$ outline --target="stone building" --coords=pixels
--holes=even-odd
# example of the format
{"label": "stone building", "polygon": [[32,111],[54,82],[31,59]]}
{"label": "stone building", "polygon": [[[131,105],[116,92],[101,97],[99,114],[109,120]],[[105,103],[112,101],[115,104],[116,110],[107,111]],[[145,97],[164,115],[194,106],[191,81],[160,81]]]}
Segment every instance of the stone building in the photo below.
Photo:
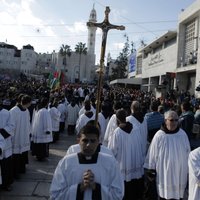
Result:
{"label": "stone building", "polygon": [[[92,82],[97,79],[95,61],[96,56],[95,55],[95,51],[96,29],[98,28],[88,26],[87,54],[81,54],[74,52],[72,52],[71,56],[66,55],[65,58],[57,52],[53,51],[52,53],[36,53],[31,45],[25,45],[20,51],[13,45],[8,44],[4,43],[0,43],[0,66],[1,72],[6,73],[12,71],[11,75],[15,70],[16,74],[23,73],[30,76],[56,71],[60,71],[64,72],[66,82],[71,82],[73,83],[80,78],[80,82]],[[96,11],[93,6],[93,8],[90,13],[89,20],[91,22],[96,22],[97,20]]]}
{"label": "stone building", "polygon": [[30,45],[25,45],[21,50],[17,49],[18,48],[13,45],[12,45],[5,43],[0,43],[0,66],[1,74],[9,74],[10,76],[14,76],[20,73],[30,74],[35,72],[36,62],[37,56],[35,52],[33,47]]}
{"label": "stone building", "polygon": [[[55,67],[58,71],[60,70],[64,72],[65,76],[65,81],[73,83],[77,81],[79,81],[78,79],[80,78],[80,82],[93,82],[96,76],[95,71],[96,67],[95,66],[95,57],[96,59],[95,50],[96,28],[97,27],[89,27],[88,25],[88,35],[87,50],[87,54],[81,54],[74,52],[72,52],[70,56],[66,55],[67,56],[63,56],[57,52],[54,51],[52,54],[52,62]],[[90,14],[89,18],[89,22],[96,22],[97,20],[96,9],[95,11],[94,6]]]}

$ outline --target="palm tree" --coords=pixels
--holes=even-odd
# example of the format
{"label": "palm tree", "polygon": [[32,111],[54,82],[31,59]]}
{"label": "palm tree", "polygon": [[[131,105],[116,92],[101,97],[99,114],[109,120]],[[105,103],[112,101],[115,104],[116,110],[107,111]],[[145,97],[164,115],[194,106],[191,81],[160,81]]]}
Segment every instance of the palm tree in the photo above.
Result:
{"label": "palm tree", "polygon": [[87,48],[85,43],[79,42],[75,47],[75,52],[79,54],[79,82],[80,80],[80,70],[81,56],[82,54],[86,55],[87,53]]}
{"label": "palm tree", "polygon": [[63,58],[64,72],[65,75],[66,71],[66,67],[67,63],[66,60],[66,56],[70,57],[72,52],[72,51],[69,45],[66,45],[62,44],[60,48],[59,53]]}

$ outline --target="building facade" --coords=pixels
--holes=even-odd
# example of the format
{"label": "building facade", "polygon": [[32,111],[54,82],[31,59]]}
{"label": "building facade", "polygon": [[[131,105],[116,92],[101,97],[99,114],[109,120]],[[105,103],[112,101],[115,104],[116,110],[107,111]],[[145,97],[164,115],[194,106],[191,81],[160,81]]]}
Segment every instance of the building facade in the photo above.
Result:
{"label": "building facade", "polygon": [[[77,80],[81,82],[93,82],[95,78],[95,58],[96,60],[95,50],[96,30],[97,28],[88,26],[88,35],[87,50],[87,54],[81,54],[74,52],[72,52],[70,56],[66,55],[64,56],[59,53],[54,51],[52,54],[52,63],[55,67],[55,69],[59,71],[60,70],[64,72],[65,77],[65,81],[68,82],[75,83]],[[97,20],[96,11],[93,6],[89,18],[89,22],[96,22]]]}
{"label": "building facade", "polygon": [[[73,83],[80,78],[79,82],[92,82],[96,78],[96,74],[95,57],[96,59],[95,51],[96,29],[95,27],[88,27],[88,35],[87,50],[87,54],[80,54],[73,51],[70,56],[63,56],[58,52],[53,51],[51,54],[47,53],[36,53],[31,45],[25,45],[20,51],[14,45],[10,45],[5,43],[0,43],[0,68],[3,73],[11,71],[10,75],[16,70],[16,77],[19,73],[23,73],[29,76],[31,76],[50,72],[57,71],[62,71],[65,76],[65,81]],[[93,6],[93,8],[90,13],[89,20],[91,22],[96,22],[97,20],[96,11]]]}
{"label": "building facade", "polygon": [[160,37],[144,47],[138,50],[137,55],[137,67],[135,77],[142,77],[142,84],[141,88],[146,91],[151,91],[156,94],[161,95],[167,91],[174,90],[178,92],[183,91],[183,92],[188,91],[192,96],[193,94],[197,97],[200,97],[199,92],[195,90],[200,82],[200,70],[199,63],[200,65],[199,50],[199,39],[200,34],[199,30],[200,26],[200,0],[197,0],[191,5],[180,13],[179,17],[177,30],[173,31],[169,31],[161,36]]}

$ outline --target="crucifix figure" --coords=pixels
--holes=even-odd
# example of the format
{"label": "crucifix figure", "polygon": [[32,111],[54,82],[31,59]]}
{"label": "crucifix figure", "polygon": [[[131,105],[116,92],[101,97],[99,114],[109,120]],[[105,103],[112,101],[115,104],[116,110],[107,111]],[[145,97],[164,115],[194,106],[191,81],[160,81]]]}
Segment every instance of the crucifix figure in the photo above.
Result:
{"label": "crucifix figure", "polygon": [[105,17],[104,21],[100,23],[88,22],[87,21],[87,26],[92,27],[97,27],[102,29],[102,41],[101,48],[100,63],[100,67],[98,71],[99,73],[98,85],[97,90],[97,100],[96,111],[95,120],[96,126],[98,123],[98,116],[100,104],[100,100],[102,85],[102,77],[103,73],[104,63],[105,52],[106,48],[107,34],[110,29],[125,30],[125,27],[123,26],[121,26],[110,24],[109,19],[110,8],[108,7],[106,7],[105,13]]}

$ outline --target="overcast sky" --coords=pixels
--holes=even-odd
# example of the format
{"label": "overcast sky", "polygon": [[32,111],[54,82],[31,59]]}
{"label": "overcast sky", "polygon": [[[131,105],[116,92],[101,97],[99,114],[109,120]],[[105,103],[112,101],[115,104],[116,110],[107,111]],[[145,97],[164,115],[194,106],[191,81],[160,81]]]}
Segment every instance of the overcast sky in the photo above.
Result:
{"label": "overcast sky", "polygon": [[[94,4],[97,14],[97,22],[102,22],[104,19],[105,6],[109,6],[111,10],[109,17],[110,23],[118,25],[125,25],[126,31],[112,30],[109,31],[107,40],[106,53],[110,52],[112,58],[116,58],[118,55],[125,41],[124,34],[128,35],[130,41],[133,41],[137,49],[141,40],[144,40],[147,44],[167,31],[177,29],[178,15],[182,12],[181,10],[186,8],[196,0],[111,0],[29,0],[0,0],[0,42],[6,42],[14,45],[21,49],[23,45],[31,44],[37,53],[51,53],[53,50],[58,51],[62,44],[68,44],[73,51],[75,46],[79,41],[87,44],[87,37],[88,33],[86,24],[89,18],[89,16]],[[101,30],[98,28],[96,39],[96,48],[95,52],[97,56],[97,62],[98,64],[101,44]]]}

